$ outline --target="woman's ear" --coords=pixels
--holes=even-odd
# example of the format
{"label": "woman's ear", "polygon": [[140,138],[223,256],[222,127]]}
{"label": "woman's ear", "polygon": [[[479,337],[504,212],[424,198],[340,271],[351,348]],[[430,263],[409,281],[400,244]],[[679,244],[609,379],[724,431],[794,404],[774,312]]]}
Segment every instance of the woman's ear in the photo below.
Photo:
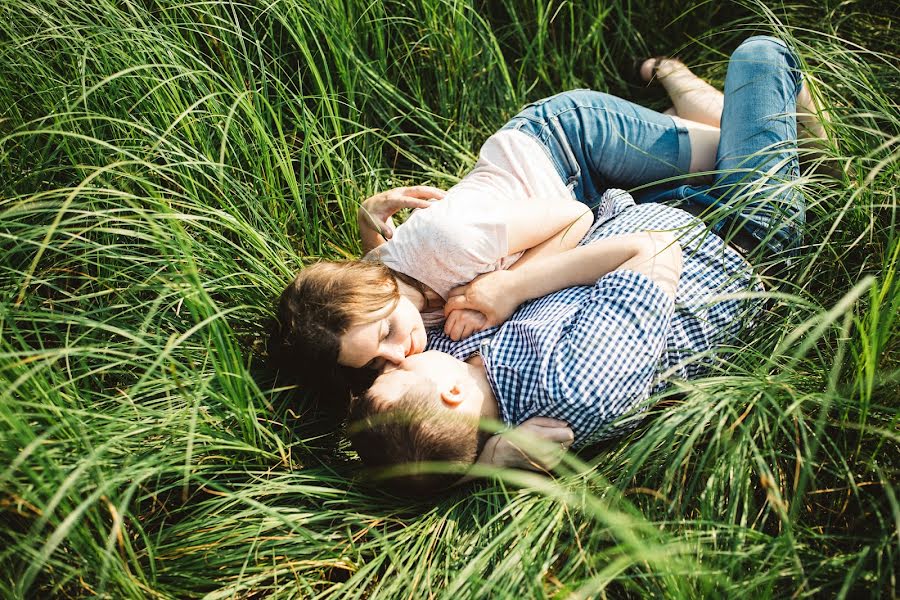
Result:
{"label": "woman's ear", "polygon": [[463,402],[464,392],[462,386],[458,384],[454,384],[450,387],[445,389],[441,392],[441,398],[444,404],[450,408],[454,408]]}

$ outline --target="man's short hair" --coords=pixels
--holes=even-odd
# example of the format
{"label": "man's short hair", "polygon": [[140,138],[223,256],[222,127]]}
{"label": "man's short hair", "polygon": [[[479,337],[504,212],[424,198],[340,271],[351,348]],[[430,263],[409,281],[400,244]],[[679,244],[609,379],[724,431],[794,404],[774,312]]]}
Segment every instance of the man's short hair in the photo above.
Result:
{"label": "man's short hair", "polygon": [[[380,470],[398,467],[397,475],[387,475],[384,482],[392,492],[405,496],[423,496],[444,490],[460,479],[475,461],[489,435],[479,429],[478,419],[470,416],[455,415],[443,408],[440,395],[429,382],[423,381],[413,386],[400,398],[390,403],[386,403],[373,396],[370,390],[351,399],[350,416],[350,440],[363,462]],[[421,464],[433,462],[447,463],[439,473],[437,468]]]}

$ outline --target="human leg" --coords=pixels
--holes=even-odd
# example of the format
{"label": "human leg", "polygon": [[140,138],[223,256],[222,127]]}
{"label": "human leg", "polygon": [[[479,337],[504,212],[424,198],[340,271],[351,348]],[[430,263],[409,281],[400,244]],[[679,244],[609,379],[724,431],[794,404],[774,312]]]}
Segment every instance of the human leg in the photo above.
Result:
{"label": "human leg", "polygon": [[823,121],[827,121],[829,117],[827,112],[819,108],[816,104],[812,96],[808,87],[804,82],[797,98],[797,112],[798,138],[823,141],[827,139],[827,134],[823,125]]}
{"label": "human leg", "polygon": [[678,115],[670,115],[678,126],[685,128],[688,132],[691,150],[691,159],[689,173],[708,173],[715,168],[716,155],[721,133],[719,128],[703,123],[689,120]]}
{"label": "human leg", "polygon": [[718,131],[711,127],[671,117],[607,94],[585,90],[577,90],[559,94],[527,106],[503,128],[517,129],[533,136],[545,147],[564,181],[572,188],[577,199],[590,205],[598,201],[603,191],[610,187],[631,187],[659,180],[684,178],[690,172],[708,168],[714,163],[714,150],[718,141]]}
{"label": "human leg", "polygon": [[802,194],[791,183],[799,174],[797,151],[797,123],[795,113],[802,82],[797,56],[782,42],[772,37],[756,36],[748,39],[732,54],[726,76],[721,134],[716,163],[717,174],[710,192],[729,213],[723,224],[742,228],[774,255],[786,252],[793,254],[800,242],[802,227],[805,221],[805,201]]}
{"label": "human leg", "polygon": [[640,68],[640,75],[647,83],[655,79],[663,86],[673,103],[674,114],[682,118],[719,129],[724,100],[723,93],[695,74],[679,60],[666,57],[646,59]]}
{"label": "human leg", "polygon": [[[640,75],[645,82],[657,81],[664,87],[673,105],[662,113],[675,117],[677,122],[681,119],[719,129],[724,105],[724,94],[694,73],[679,60],[667,57],[655,57],[645,60],[640,67]],[[797,97],[796,108],[797,112],[798,140],[807,139],[821,143],[828,138],[822,122],[828,119],[828,114],[817,106],[805,81]],[[698,137],[699,143],[708,143],[708,139]]]}

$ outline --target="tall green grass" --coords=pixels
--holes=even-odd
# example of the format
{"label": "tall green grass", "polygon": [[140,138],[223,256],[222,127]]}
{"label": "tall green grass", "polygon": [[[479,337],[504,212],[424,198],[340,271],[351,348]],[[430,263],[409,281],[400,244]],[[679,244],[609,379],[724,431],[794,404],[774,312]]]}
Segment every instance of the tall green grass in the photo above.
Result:
{"label": "tall green grass", "polygon": [[[900,296],[898,201],[900,55],[890,2],[807,2],[770,9],[761,4],[416,0],[412,2],[142,2],[9,0],[0,7],[0,584],[2,597],[497,597],[887,597],[898,594],[900,503],[897,498]],[[629,87],[622,74],[634,55],[677,54],[713,82],[721,82],[728,53],[744,36],[763,31],[787,37],[799,48],[813,88],[833,115],[834,146],[822,160],[852,170],[840,179],[807,172],[800,183],[811,204],[807,256],[746,347],[704,380],[679,384],[659,401],[634,436],[567,461],[558,479],[514,473],[422,506],[398,503],[369,489],[352,454],[262,368],[264,332],[274,298],[296,270],[314,257],[356,256],[356,203],[375,191],[411,181],[450,186],[473,162],[479,143],[525,102],[569,87],[594,87],[665,109],[662,92]]]}

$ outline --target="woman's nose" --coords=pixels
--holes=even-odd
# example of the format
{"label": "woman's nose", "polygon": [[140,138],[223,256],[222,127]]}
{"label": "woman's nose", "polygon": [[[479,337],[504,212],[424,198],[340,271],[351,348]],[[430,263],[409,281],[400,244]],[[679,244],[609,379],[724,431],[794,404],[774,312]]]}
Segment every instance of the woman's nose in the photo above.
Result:
{"label": "woman's nose", "polygon": [[399,365],[406,357],[404,350],[399,344],[392,344],[390,345],[386,345],[382,347],[382,352],[381,356],[387,361],[396,365]]}

